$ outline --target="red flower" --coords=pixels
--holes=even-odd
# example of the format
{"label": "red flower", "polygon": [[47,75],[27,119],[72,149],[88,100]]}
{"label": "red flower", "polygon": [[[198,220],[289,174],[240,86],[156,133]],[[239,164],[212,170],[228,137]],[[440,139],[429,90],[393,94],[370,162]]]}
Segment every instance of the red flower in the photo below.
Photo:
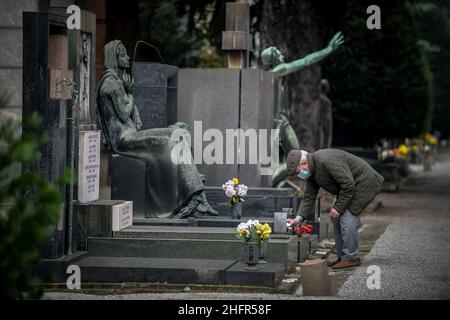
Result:
{"label": "red flower", "polygon": [[310,224],[306,224],[308,225],[297,225],[294,227],[294,231],[296,235],[300,238],[302,234],[311,234],[312,230],[313,230],[313,226]]}

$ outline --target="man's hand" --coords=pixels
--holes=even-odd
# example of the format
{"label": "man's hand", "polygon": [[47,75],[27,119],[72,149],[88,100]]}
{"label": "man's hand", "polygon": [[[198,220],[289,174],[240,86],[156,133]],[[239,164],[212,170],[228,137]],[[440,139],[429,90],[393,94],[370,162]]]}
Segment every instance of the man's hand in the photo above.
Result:
{"label": "man's hand", "polygon": [[287,219],[287,224],[288,222],[290,226],[293,226],[303,222],[304,220],[304,218],[300,216],[298,216],[294,219]]}
{"label": "man's hand", "polygon": [[337,32],[330,41],[328,45],[329,48],[333,51],[337,49],[338,49],[338,47],[344,43],[344,36],[343,38],[342,32]]}
{"label": "man's hand", "polygon": [[330,217],[332,218],[336,218],[336,219],[340,217],[340,213],[335,209],[333,209],[335,208],[331,209],[330,213]]}

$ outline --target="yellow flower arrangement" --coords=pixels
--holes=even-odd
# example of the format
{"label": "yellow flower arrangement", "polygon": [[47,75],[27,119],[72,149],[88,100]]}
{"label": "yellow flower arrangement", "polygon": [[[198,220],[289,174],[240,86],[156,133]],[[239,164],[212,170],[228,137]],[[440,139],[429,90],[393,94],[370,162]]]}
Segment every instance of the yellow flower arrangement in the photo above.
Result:
{"label": "yellow flower arrangement", "polygon": [[264,240],[269,239],[270,235],[272,231],[269,225],[266,223],[267,224],[259,225],[258,228],[260,232],[260,235]]}
{"label": "yellow flower arrangement", "polygon": [[431,145],[435,145],[437,144],[437,140],[434,136],[429,133],[426,133],[425,136],[425,141],[429,143]]}
{"label": "yellow flower arrangement", "polygon": [[272,231],[270,227],[267,223],[262,224],[257,220],[250,220],[246,223],[241,223],[236,229],[238,237],[245,242],[261,243],[265,240],[269,239]]}
{"label": "yellow flower arrangement", "polygon": [[401,144],[398,148],[399,151],[402,156],[406,156],[410,152],[410,148],[407,146],[403,144]]}

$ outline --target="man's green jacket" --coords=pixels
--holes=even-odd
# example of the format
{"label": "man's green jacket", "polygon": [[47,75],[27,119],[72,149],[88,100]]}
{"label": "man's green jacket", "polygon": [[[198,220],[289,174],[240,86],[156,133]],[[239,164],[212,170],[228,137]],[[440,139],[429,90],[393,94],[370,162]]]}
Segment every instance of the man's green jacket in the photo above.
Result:
{"label": "man's green jacket", "polygon": [[359,215],[375,197],[381,190],[384,178],[371,167],[367,162],[360,158],[343,150],[335,149],[324,149],[308,154],[307,159],[311,176],[307,179],[305,192],[298,211],[300,215],[306,218],[311,211],[316,199],[318,191],[320,187],[332,194],[337,195],[337,199],[335,203],[334,207],[339,213],[344,214],[347,209],[355,215]]}

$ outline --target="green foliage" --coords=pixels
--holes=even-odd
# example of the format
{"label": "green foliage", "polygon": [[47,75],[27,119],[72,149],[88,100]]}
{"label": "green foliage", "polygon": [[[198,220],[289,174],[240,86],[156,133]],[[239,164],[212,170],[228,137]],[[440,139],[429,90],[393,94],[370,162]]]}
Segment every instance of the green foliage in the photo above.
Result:
{"label": "green foliage", "polygon": [[435,4],[427,2],[407,2],[407,6],[410,12],[414,14],[418,14],[430,12],[438,8],[435,5]]}
{"label": "green foliage", "polygon": [[450,9],[450,2],[446,0],[430,0],[436,9],[424,12],[416,12],[414,16],[420,29],[421,36],[428,45],[423,46],[426,51],[429,62],[429,67],[433,75],[434,81],[433,93],[434,107],[432,120],[428,116],[425,125],[426,129],[440,130],[446,138],[450,135],[450,77],[448,76],[450,73],[450,19],[449,15]]}
{"label": "green foliage", "polygon": [[235,206],[240,202],[244,202],[242,198],[243,197],[241,197],[237,195],[236,195],[232,197],[228,200],[228,201],[226,205],[229,208],[233,208]]}
{"label": "green foliage", "polygon": [[[44,136],[37,139],[33,134],[23,133],[21,137],[18,133],[21,127],[20,123],[9,120],[0,123],[0,141],[2,146],[0,150],[0,284],[0,298],[16,299],[40,298],[41,292],[36,285],[37,279],[30,279],[24,271],[26,267],[38,262],[39,258],[38,248],[46,241],[49,234],[58,222],[60,211],[61,201],[58,190],[58,185],[51,183],[35,172],[22,172],[22,174],[11,177],[11,171],[16,172],[21,163],[27,163],[38,159],[38,146],[47,140]],[[31,126],[39,126],[40,120],[36,114],[24,121],[24,125]],[[69,173],[65,173],[58,183],[60,186],[67,183]],[[0,109],[7,105],[7,100],[4,95],[0,95]]]}
{"label": "green foliage", "polygon": [[361,14],[372,2],[364,0],[347,0],[345,13],[340,26],[346,38],[346,42],[332,59],[327,60],[323,69],[323,77],[330,80],[330,95],[333,105],[334,130],[333,134],[334,142],[338,145],[361,145],[370,146],[382,137],[392,138],[416,136],[423,132],[425,118],[431,119],[433,108],[433,78],[428,65],[428,58],[422,47],[418,45],[420,34],[416,21],[409,10],[407,1],[381,1],[377,3],[382,9],[382,30],[369,30],[366,26],[367,15]]}
{"label": "green foliage", "polygon": [[[217,18],[219,2],[212,0],[186,1],[180,0],[141,0],[139,4],[139,23],[140,27],[139,38],[157,47],[161,54],[164,63],[185,67],[223,67],[224,61],[216,49],[218,45],[217,40],[218,29]],[[138,60],[161,62],[156,50],[140,50],[143,54]]]}

